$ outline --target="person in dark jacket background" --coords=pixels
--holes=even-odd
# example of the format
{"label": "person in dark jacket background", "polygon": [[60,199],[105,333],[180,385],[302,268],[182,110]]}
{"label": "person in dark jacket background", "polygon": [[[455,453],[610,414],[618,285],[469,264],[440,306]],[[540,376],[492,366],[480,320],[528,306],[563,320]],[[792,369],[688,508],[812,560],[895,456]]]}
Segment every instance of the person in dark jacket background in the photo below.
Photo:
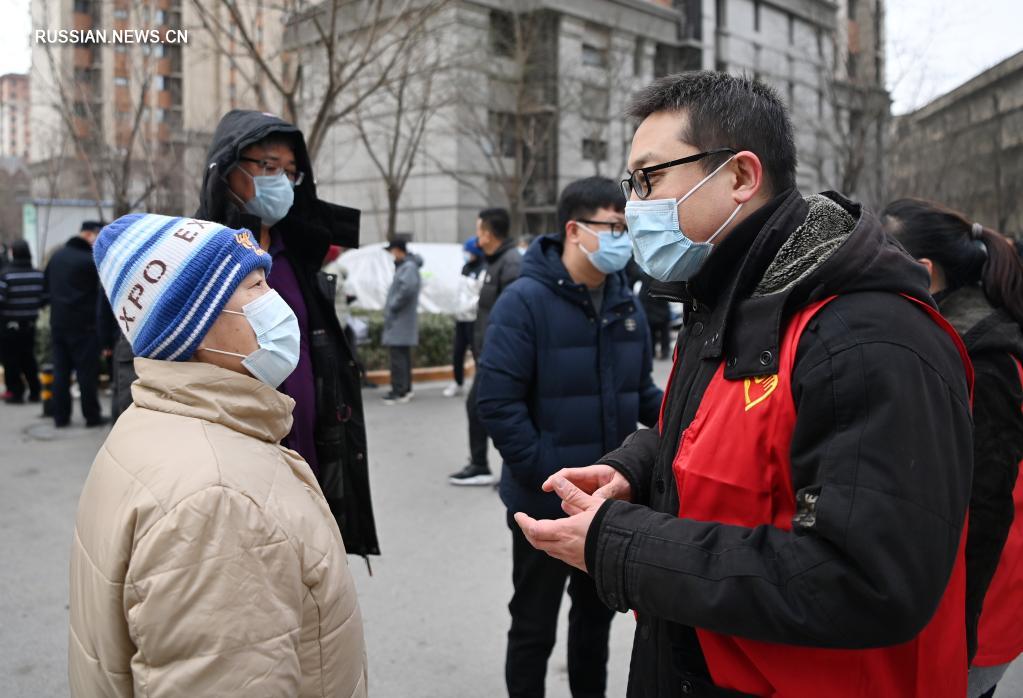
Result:
{"label": "person in dark jacket background", "polygon": [[196,218],[251,230],[274,259],[268,284],[280,293],[299,319],[301,337],[299,366],[278,389],[296,400],[293,429],[283,443],[301,454],[316,475],[342,533],[349,554],[380,554],[369,487],[366,433],[358,366],[334,311],[334,289],[320,268],[331,243],[350,248],[359,247],[359,211],[323,201],[317,198],[312,166],[301,131],[294,125],[263,111],[231,110],[218,123],[209,152]]}
{"label": "person in dark jacket background", "polygon": [[81,406],[87,427],[97,427],[108,423],[101,413],[98,397],[98,376],[101,351],[97,326],[97,314],[99,290],[99,278],[92,255],[92,247],[104,223],[97,221],[84,221],[79,235],[71,239],[53,255],[45,269],[45,283],[50,302],[51,347],[54,370],[53,397],[53,411],[55,426],[68,427],[71,417],[71,373],[75,374],[80,392]]}
{"label": "person in dark jacket background", "polygon": [[558,209],[560,235],[540,236],[525,254],[520,279],[500,296],[491,314],[478,381],[479,414],[504,461],[500,489],[512,535],[513,583],[505,672],[509,696],[516,698],[543,697],[547,662],[555,641],[559,609],[567,580],[572,605],[568,634],[568,674],[573,697],[605,695],[609,632],[613,612],[602,604],[588,575],[531,547],[511,517],[520,510],[540,519],[563,516],[557,495],[540,491],[540,484],[559,469],[589,465],[633,431],[639,423],[655,425],[663,393],[653,384],[650,341],[645,318],[622,271],[631,257],[631,245],[625,232],[624,197],[616,182],[595,176],[568,185],[560,197]]}
{"label": "person in dark jacket background", "polygon": [[[477,220],[477,241],[485,255],[487,267],[482,285],[474,329],[474,349],[476,357],[482,357],[486,330],[491,312],[501,294],[518,278],[523,256],[518,252],[515,239],[510,236],[510,220],[508,212],[500,207],[482,210]],[[491,485],[494,479],[489,467],[488,450],[488,437],[486,429],[478,415],[477,400],[478,381],[474,380],[466,401],[466,408],[469,428],[470,462],[460,470],[448,476],[450,484],[462,486],[467,485],[484,486]]]}
{"label": "person in dark jacket background", "polygon": [[[464,365],[466,352],[470,351],[478,368],[479,357],[476,353],[474,343],[475,323],[478,310],[478,296],[475,303],[463,315],[455,314],[455,329],[453,345],[453,383],[446,387],[442,394],[447,398],[463,394],[465,374]],[[483,251],[479,246],[477,238],[473,236],[463,244],[464,264],[461,271],[462,275],[460,293],[469,294],[479,289],[480,277],[485,272],[486,264]]]}
{"label": "person in dark jacket background", "polygon": [[381,344],[389,348],[392,390],[382,398],[386,404],[406,403],[412,398],[412,349],[418,345],[418,306],[421,283],[419,270],[423,263],[421,258],[409,252],[405,240],[392,240],[385,249],[393,256],[395,267],[394,277],[386,298],[384,310],[384,326],[381,337]]}
{"label": "person in dark jacket background", "polygon": [[15,240],[11,246],[11,262],[0,271],[0,351],[4,367],[7,392],[5,403],[16,404],[24,402],[27,388],[29,402],[39,402],[41,389],[35,352],[36,327],[39,311],[48,301],[43,273],[33,267],[29,245],[25,240]]}
{"label": "person in dark jacket background", "polygon": [[[970,658],[975,662],[969,677],[969,697],[990,696],[1012,660],[1023,651],[1023,593],[1011,590],[1023,588],[1023,560],[1019,559],[1023,542],[1023,485],[1018,476],[1023,454],[1023,267],[1010,240],[937,203],[905,198],[888,204],[881,216],[887,231],[927,268],[931,279],[930,289],[941,311],[963,337],[975,370],[974,413],[974,464],[966,554],[967,576],[966,619]],[[978,645],[978,624],[983,631]],[[997,572],[1004,578],[993,582]]]}
{"label": "person in dark jacket background", "polygon": [[569,518],[537,521],[522,512],[515,517],[533,546],[590,573],[605,604],[638,617],[627,693],[632,698],[695,695],[826,695],[832,698],[963,696],[966,686],[964,530],[972,472],[971,371],[962,342],[932,304],[926,271],[889,238],[871,213],[833,192],[804,198],[795,188],[796,151],[786,107],[771,88],[750,77],[701,70],[660,79],[636,94],[629,113],[640,122],[632,143],[626,214],[637,260],[686,311],[659,429],[641,429],[591,467],[565,470],[544,484],[561,495]]}
{"label": "person in dark jacket background", "polygon": [[637,281],[641,284],[638,296],[646,316],[651,336],[653,354],[661,360],[667,360],[671,355],[671,314],[668,300],[656,294],[653,289],[655,279],[649,275],[644,273],[633,260],[627,269],[630,285],[634,285]]}

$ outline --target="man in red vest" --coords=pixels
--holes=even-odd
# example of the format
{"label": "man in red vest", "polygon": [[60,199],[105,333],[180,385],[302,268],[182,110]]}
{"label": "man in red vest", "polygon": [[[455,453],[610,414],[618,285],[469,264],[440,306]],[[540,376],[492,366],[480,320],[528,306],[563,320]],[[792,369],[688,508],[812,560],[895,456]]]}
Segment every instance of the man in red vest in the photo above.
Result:
{"label": "man in red vest", "polygon": [[591,574],[606,605],[636,612],[637,625],[629,682],[629,697],[706,696],[952,697],[966,694],[963,543],[972,467],[970,403],[972,371],[959,338],[935,311],[925,270],[885,235],[873,213],[833,192],[804,197],[795,188],[796,153],[788,114],[774,91],[754,79],[697,71],[660,79],[635,97],[630,112],[640,123],[630,153],[626,215],[637,263],[660,282],[655,292],[686,305],[684,322],[658,428],[639,430],[596,465],[555,474],[543,487],[560,495],[569,518],[537,521],[520,512],[515,517],[532,545]]}

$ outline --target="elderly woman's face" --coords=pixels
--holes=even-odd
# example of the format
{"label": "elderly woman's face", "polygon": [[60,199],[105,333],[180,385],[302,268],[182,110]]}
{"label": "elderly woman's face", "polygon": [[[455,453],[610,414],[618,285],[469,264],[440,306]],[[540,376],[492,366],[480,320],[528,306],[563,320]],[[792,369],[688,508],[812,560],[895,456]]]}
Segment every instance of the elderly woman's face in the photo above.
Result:
{"label": "elderly woman's face", "polygon": [[[246,316],[222,312],[212,326],[201,344],[201,348],[196,353],[194,359],[248,375],[250,374],[242,365],[242,358],[238,356],[230,356],[206,350],[206,348],[247,356],[259,349],[255,334]],[[241,313],[244,306],[271,291],[266,281],[265,272],[260,268],[248,274],[229,299],[224,309]]]}

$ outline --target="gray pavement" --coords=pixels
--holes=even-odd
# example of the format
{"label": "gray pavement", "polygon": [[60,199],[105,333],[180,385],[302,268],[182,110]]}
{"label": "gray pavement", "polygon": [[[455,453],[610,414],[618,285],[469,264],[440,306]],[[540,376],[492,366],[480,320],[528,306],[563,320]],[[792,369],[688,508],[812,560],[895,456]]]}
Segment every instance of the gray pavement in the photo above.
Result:
{"label": "gray pavement", "polygon": [[[361,558],[350,558],[365,618],[372,695],[385,698],[501,696],[504,692],[503,658],[508,620],[506,605],[511,593],[510,536],[497,492],[490,488],[456,488],[447,484],[446,476],[463,465],[468,454],[463,400],[442,397],[443,384],[416,385],[416,397],[410,404],[388,407],[380,403],[381,390],[366,392],[373,490],[383,556],[373,559],[372,578]],[[66,696],[67,568],[74,516],[80,488],[106,432],[75,427],[58,432],[38,417],[38,406],[0,406],[0,698]],[[616,616],[612,631],[608,697],[624,697],[634,622],[630,614]],[[563,605],[559,639],[548,670],[548,696],[569,697],[564,644],[567,603]],[[1023,696],[1023,667],[1016,665],[999,690],[997,697]],[[668,365],[658,363],[658,376],[662,385]],[[492,451],[492,467],[501,461]]]}

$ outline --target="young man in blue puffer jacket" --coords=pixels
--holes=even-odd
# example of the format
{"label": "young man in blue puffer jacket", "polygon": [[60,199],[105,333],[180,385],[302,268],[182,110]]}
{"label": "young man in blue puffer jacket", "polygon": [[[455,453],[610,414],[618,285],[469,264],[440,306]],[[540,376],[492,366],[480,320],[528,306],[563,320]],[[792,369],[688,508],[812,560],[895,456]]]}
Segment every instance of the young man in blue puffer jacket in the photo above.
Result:
{"label": "young man in blue puffer jacket", "polygon": [[500,490],[513,540],[513,597],[509,606],[512,617],[506,657],[506,684],[511,697],[543,695],[546,665],[555,640],[558,611],[567,580],[573,606],[569,617],[568,668],[572,696],[605,695],[609,628],[613,613],[598,598],[591,577],[531,547],[511,516],[520,510],[538,519],[563,516],[559,496],[541,491],[541,483],[561,468],[589,466],[635,430],[637,423],[653,425],[657,420],[663,392],[652,381],[652,354],[647,321],[622,272],[633,253],[625,230],[624,197],[617,184],[606,178],[592,177],[571,183],[563,192],[558,205],[559,233],[538,238],[524,255],[520,280],[505,291],[492,311],[481,362],[478,403],[480,415],[504,461]]}

